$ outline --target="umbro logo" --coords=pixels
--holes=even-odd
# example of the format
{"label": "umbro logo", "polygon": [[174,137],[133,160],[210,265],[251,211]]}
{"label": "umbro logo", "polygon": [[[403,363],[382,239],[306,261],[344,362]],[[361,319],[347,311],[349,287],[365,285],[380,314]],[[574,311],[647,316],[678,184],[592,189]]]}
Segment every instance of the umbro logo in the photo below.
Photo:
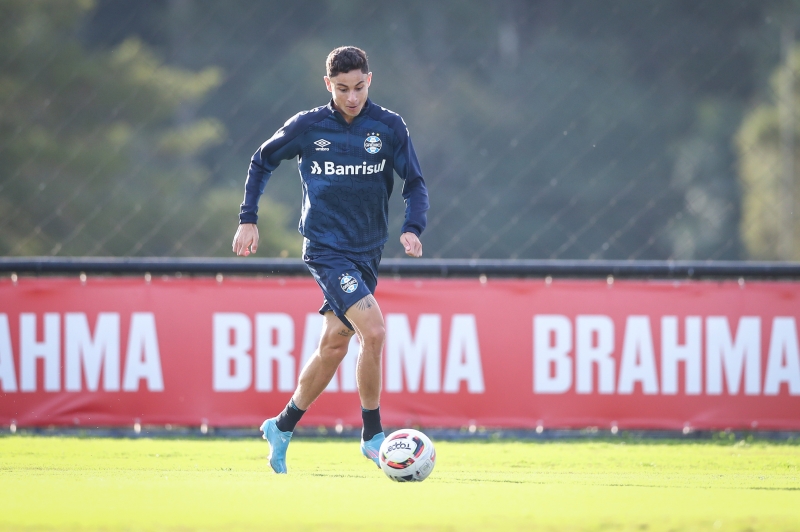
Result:
{"label": "umbro logo", "polygon": [[313,143],[317,146],[316,151],[329,151],[329,150],[328,146],[332,143],[331,142],[325,139],[320,139],[316,141]]}

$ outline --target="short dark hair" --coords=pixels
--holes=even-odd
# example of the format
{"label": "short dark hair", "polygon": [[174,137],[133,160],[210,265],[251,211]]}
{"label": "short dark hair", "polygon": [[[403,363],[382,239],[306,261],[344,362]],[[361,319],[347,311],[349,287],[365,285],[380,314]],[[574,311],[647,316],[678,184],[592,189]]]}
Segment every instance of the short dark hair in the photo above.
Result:
{"label": "short dark hair", "polygon": [[368,73],[369,69],[367,56],[365,52],[359,48],[352,46],[344,46],[334,49],[328,56],[326,62],[326,69],[328,78],[333,77],[341,73],[346,73],[353,70],[359,70],[363,73]]}

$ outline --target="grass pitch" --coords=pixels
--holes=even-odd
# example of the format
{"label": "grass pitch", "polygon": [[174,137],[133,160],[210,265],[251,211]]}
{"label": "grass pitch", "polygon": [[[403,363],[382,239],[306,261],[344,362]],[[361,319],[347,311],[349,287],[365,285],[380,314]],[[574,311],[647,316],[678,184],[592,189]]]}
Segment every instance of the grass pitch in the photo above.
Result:
{"label": "grass pitch", "polygon": [[289,476],[272,475],[265,458],[268,447],[262,440],[168,439],[120,439],[17,436],[0,437],[0,529],[5,530],[425,530],[730,530],[745,531],[800,530],[800,445],[783,443],[651,442],[437,442],[437,467],[425,483],[394,484],[359,454],[357,441],[293,440],[288,453]]}

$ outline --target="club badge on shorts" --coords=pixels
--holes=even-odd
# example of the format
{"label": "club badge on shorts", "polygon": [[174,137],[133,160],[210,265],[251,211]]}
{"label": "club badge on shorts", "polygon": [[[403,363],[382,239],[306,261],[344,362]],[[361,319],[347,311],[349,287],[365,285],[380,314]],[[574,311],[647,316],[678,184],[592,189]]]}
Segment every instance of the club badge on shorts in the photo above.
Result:
{"label": "club badge on shorts", "polygon": [[344,273],[340,278],[340,285],[343,291],[349,294],[354,292],[358,287],[358,281],[348,273]]}
{"label": "club badge on shorts", "polygon": [[377,154],[381,150],[382,146],[382,142],[378,135],[373,133],[369,135],[366,139],[364,143],[364,147],[367,152],[371,154]]}

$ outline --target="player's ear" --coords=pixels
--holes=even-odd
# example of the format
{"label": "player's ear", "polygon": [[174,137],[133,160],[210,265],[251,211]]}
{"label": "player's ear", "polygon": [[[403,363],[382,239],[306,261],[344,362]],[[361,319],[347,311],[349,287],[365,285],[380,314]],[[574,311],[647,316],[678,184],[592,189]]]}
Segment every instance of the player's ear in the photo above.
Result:
{"label": "player's ear", "polygon": [[327,91],[332,93],[332,84],[331,80],[328,76],[324,76],[324,79]]}
{"label": "player's ear", "polygon": [[373,72],[369,72],[367,76],[367,81],[366,83],[368,88],[371,85],[372,73]]}

